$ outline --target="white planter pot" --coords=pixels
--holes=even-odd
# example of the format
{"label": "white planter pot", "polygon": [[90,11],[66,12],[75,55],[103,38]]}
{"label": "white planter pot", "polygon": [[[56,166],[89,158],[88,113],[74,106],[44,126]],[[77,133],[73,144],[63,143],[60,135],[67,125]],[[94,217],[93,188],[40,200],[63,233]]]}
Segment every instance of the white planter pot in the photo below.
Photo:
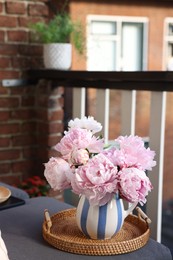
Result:
{"label": "white planter pot", "polygon": [[44,44],[43,49],[43,54],[44,64],[45,68],[54,69],[65,70],[69,70],[71,66],[72,58],[72,47],[70,43],[53,43],[51,44]]}

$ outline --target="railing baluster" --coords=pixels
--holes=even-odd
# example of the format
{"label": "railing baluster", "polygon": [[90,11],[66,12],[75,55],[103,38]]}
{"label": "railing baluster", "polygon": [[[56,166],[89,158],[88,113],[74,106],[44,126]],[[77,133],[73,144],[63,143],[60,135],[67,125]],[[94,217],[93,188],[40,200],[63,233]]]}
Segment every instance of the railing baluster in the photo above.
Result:
{"label": "railing baluster", "polygon": [[80,118],[84,116],[85,116],[85,104],[86,102],[85,103],[86,98],[85,100],[86,94],[86,89],[84,88],[73,88],[73,118],[77,117]]}
{"label": "railing baluster", "polygon": [[109,91],[110,93],[109,89],[97,89],[96,104],[96,119],[101,123],[103,127],[102,134],[103,135],[105,139],[105,143],[109,142],[108,141],[109,135]]}
{"label": "railing baluster", "polygon": [[136,105],[136,91],[134,90],[130,91],[122,91],[122,95],[121,112],[121,134],[123,135],[127,135],[131,134],[134,135],[135,133],[135,123]]}
{"label": "railing baluster", "polygon": [[149,145],[151,149],[156,151],[156,159],[157,165],[153,169],[151,173],[149,171],[149,177],[154,187],[154,188],[148,197],[147,204],[147,213],[149,217],[150,217],[152,221],[151,226],[151,237],[155,239],[159,242],[161,242],[161,232],[162,210],[162,199],[163,177],[163,173],[164,153],[165,121],[166,99],[166,92],[151,92],[151,100],[150,123],[150,128]]}

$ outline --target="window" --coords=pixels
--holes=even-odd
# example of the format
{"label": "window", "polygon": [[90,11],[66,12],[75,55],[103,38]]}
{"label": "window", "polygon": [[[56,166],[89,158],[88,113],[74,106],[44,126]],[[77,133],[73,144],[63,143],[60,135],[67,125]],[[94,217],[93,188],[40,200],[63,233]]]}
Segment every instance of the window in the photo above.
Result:
{"label": "window", "polygon": [[109,16],[103,16],[97,15],[95,16],[89,15],[87,19],[87,69],[91,71],[93,70],[106,71],[129,71],[146,70],[147,65],[147,26],[148,22],[147,18],[141,18]]}
{"label": "window", "polygon": [[173,70],[173,18],[167,18],[165,19],[164,30],[164,48],[163,65],[163,69],[166,70]]}

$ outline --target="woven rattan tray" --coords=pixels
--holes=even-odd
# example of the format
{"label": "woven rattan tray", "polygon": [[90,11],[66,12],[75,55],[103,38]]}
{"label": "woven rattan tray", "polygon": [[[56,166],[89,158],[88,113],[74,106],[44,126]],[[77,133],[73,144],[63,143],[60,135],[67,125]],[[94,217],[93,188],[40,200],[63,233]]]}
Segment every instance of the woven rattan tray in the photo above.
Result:
{"label": "woven rattan tray", "polygon": [[85,237],[79,229],[78,229],[75,218],[76,210],[74,209],[68,209],[60,212],[50,217],[48,212],[45,210],[45,220],[43,224],[43,236],[46,241],[53,246],[60,250],[68,252],[77,254],[90,255],[110,255],[121,254],[129,252],[134,251],[144,246],[148,242],[150,232],[147,221],[141,218],[141,215],[136,216],[134,215],[129,215],[125,220],[123,226],[119,232],[112,238],[107,240],[93,240]]}

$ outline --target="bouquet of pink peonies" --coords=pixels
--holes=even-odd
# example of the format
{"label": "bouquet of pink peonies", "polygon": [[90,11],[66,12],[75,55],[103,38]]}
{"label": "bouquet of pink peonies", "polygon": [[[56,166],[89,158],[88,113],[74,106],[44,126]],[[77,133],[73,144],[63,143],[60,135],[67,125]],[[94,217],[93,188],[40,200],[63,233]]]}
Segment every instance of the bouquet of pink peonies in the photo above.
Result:
{"label": "bouquet of pink peonies", "polygon": [[145,147],[142,138],[135,136],[121,136],[114,140],[114,142],[106,146],[104,144],[104,139],[95,135],[102,130],[102,125],[91,117],[84,117],[80,119],[76,118],[68,123],[68,131],[64,131],[64,135],[59,143],[55,145],[55,149],[62,155],[59,157],[52,157],[45,165],[45,169],[44,174],[51,187],[55,190],[63,190],[69,188],[71,188],[74,193],[81,195],[85,195],[91,205],[97,205],[102,206],[108,202],[118,193],[121,198],[131,203],[138,202],[142,205],[146,202],[146,197],[153,187],[149,179],[146,174],[146,171],[150,171],[157,164],[154,160],[155,152]]}

